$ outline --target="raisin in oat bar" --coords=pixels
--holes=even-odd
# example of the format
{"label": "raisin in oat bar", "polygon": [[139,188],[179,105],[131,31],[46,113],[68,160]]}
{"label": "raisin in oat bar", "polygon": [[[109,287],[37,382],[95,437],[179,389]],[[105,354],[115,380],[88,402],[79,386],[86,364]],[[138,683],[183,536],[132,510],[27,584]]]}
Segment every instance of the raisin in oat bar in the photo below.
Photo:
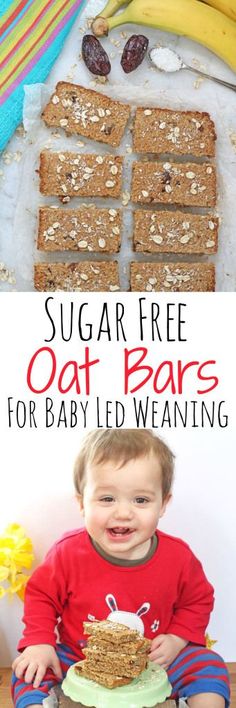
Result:
{"label": "raisin in oat bar", "polygon": [[134,203],[155,203],[178,204],[184,206],[196,206],[207,207],[216,205],[216,174],[214,165],[206,163],[199,164],[195,163],[145,162],[133,162],[132,187],[132,192],[131,197]]}
{"label": "raisin in oat bar", "polygon": [[215,155],[215,144],[216,136],[214,124],[208,113],[204,112],[190,111],[175,111],[167,109],[157,108],[137,108],[135,118],[133,134],[133,145],[134,151],[141,153],[145,152],[162,154],[167,153],[172,153],[182,155],[190,154],[196,156],[204,156],[211,157]]}
{"label": "raisin in oat bar", "polygon": [[34,267],[34,284],[36,289],[40,291],[55,291],[59,290],[64,291],[109,291],[111,292],[120,290],[119,280],[118,263],[115,261],[110,262],[96,261],[83,261],[79,263],[37,263]]}
{"label": "raisin in oat bar", "polygon": [[119,145],[125,129],[130,113],[130,107],[126,104],[121,103],[90,89],[70,83],[61,81],[57,84],[55,92],[43,112],[42,116],[47,126],[52,127],[63,127],[68,134],[79,134],[97,141],[109,144],[115,147]]}
{"label": "raisin in oat bar", "polygon": [[215,287],[215,269],[213,264],[199,263],[149,263],[133,262],[131,265],[131,291],[166,291],[170,292],[189,291],[214,291]]}
{"label": "raisin in oat bar", "polygon": [[121,192],[121,185],[122,167],[123,161],[121,157],[107,154],[103,156],[92,154],[83,154],[68,152],[57,152],[43,151],[40,156],[40,192],[45,195],[59,196],[64,202],[68,201],[72,196],[99,197],[119,197]]}
{"label": "raisin in oat bar", "polygon": [[39,210],[39,221],[37,246],[39,250],[48,251],[57,251],[74,250],[83,252],[93,252],[116,253],[120,250],[121,211],[113,208],[107,209],[98,208],[92,205],[83,205],[77,209],[70,209],[50,207],[41,207]]}
{"label": "raisin in oat bar", "polygon": [[157,253],[178,253],[201,254],[217,253],[219,219],[208,214],[205,216],[190,213],[166,211],[136,210],[134,213],[134,232],[133,237],[134,251],[138,252]]}

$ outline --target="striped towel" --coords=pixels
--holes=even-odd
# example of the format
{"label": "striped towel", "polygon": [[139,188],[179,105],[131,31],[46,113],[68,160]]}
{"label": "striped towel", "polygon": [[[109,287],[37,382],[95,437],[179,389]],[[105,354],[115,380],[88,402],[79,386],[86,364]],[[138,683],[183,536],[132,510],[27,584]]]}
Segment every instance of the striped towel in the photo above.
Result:
{"label": "striped towel", "polygon": [[24,84],[43,83],[50,71],[77,16],[87,0],[0,0],[0,152],[4,148],[17,127],[22,121],[22,114],[24,94]]}

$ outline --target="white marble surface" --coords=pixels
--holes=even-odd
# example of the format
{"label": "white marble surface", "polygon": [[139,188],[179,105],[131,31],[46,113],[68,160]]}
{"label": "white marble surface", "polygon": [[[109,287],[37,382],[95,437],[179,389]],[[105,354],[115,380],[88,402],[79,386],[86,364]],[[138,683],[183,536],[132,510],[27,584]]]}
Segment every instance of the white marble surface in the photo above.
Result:
{"label": "white marble surface", "polygon": [[[102,41],[111,58],[112,70],[106,85],[98,84],[97,88],[114,97],[131,101],[133,105],[148,103],[174,108],[208,110],[215,121],[218,139],[216,160],[217,164],[219,197],[216,211],[221,217],[219,250],[217,256],[210,258],[216,265],[218,291],[236,291],[236,146],[232,144],[232,134],[236,134],[236,93],[216,85],[206,80],[198,84],[193,74],[183,72],[173,75],[162,74],[151,68],[147,59],[137,71],[125,76],[120,66],[120,54],[129,34],[144,32],[150,41],[150,47],[158,43],[176,48],[187,63],[194,64],[206,71],[236,83],[236,75],[220,60],[201,46],[188,40],[155,30],[128,25],[120,27]],[[6,269],[6,273],[0,268],[0,290],[33,290],[33,262],[41,257],[35,250],[36,212],[40,198],[35,173],[39,149],[46,144],[50,144],[51,134],[43,126],[38,114],[34,119],[34,129],[24,137],[17,132],[10,141],[0,161],[0,260]],[[80,59],[81,39],[87,28],[87,20],[99,12],[104,5],[103,0],[90,0],[75,24],[53,69],[47,82],[49,95],[58,80],[65,79],[93,87],[94,81]],[[120,257],[122,267],[131,254],[130,239],[126,235]],[[62,144],[73,145],[73,138],[65,138],[60,130]],[[125,220],[126,228],[129,232],[129,215],[130,205],[127,206]],[[54,260],[71,260],[71,256],[58,254]],[[128,277],[123,275],[123,290],[128,288]],[[130,138],[126,135],[123,145],[125,150]]]}

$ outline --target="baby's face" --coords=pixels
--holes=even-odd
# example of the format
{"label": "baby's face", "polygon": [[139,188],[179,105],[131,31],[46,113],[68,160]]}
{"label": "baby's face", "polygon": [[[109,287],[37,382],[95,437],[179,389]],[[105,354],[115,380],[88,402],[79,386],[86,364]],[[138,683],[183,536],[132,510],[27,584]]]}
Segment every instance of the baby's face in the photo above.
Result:
{"label": "baby's face", "polygon": [[100,546],[107,553],[120,559],[135,559],[142,558],[149,550],[151,537],[155,531],[159,519],[164,513],[168,498],[163,502],[162,495],[160,466],[156,457],[149,455],[128,462],[122,467],[110,460],[102,464],[94,464],[88,467],[86,474],[86,481],[81,506],[85,521],[85,525],[89,534]]}

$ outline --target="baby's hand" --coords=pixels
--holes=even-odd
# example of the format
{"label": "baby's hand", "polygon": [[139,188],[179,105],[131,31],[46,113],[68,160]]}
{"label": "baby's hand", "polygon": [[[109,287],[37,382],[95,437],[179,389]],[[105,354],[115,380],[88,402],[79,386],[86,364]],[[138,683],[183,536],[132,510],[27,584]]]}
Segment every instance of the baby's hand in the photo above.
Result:
{"label": "baby's hand", "polygon": [[153,639],[151,647],[151,651],[149,655],[149,659],[157,663],[165,669],[167,669],[177,656],[181,650],[186,646],[188,642],[181,638],[175,635],[169,634],[162,634]]}
{"label": "baby's hand", "polygon": [[40,644],[38,645],[33,645],[26,648],[14,661],[12,665],[12,668],[18,678],[22,678],[24,675],[24,681],[27,683],[33,683],[33,688],[38,688],[48,668],[52,668],[56,676],[60,681],[62,678],[62,673],[59,660],[55,650],[50,644]]}

